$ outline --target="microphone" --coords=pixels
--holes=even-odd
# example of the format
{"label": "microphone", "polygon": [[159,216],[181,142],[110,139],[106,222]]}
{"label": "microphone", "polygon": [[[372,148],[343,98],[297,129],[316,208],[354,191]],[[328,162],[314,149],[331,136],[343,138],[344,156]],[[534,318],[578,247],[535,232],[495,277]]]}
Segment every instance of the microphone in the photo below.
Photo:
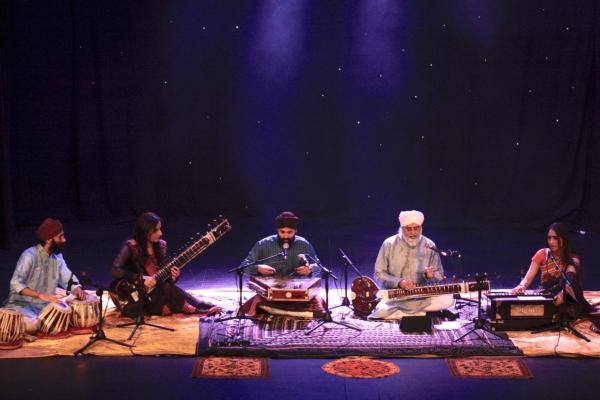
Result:
{"label": "microphone", "polygon": [[448,253],[445,251],[438,249],[436,246],[432,245],[426,245],[426,247],[441,255],[445,257],[448,256]]}
{"label": "microphone", "polygon": [[588,233],[584,230],[574,230],[573,232],[579,235],[584,236]]}
{"label": "microphone", "polygon": [[302,254],[298,254],[298,259],[299,259],[305,264],[303,265],[308,265],[309,263],[309,256],[301,253]]}
{"label": "microphone", "polygon": [[283,246],[282,244],[283,250],[283,254],[284,260],[287,260],[288,254],[288,250],[290,246],[289,245],[288,241],[284,241]]}
{"label": "microphone", "polygon": [[66,291],[67,294],[70,294],[71,290],[71,288],[74,282],[73,279],[73,277],[74,275],[72,271],[68,281]]}
{"label": "microphone", "polygon": [[349,258],[348,257],[345,253],[340,247],[339,250],[341,254],[341,256],[345,263],[349,265],[353,265]]}

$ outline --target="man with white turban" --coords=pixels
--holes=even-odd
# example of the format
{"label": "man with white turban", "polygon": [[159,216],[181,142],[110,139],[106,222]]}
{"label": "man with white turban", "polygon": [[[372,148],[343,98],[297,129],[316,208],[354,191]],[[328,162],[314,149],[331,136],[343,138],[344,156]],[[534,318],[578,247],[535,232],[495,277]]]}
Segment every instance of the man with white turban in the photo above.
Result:
{"label": "man with white turban", "polygon": [[[412,289],[418,286],[440,283],[444,276],[442,263],[434,242],[422,234],[422,227],[424,220],[424,213],[412,209],[411,211],[402,211],[399,215],[400,226],[399,233],[386,239],[380,249],[375,264],[375,278],[378,284],[384,289]],[[445,309],[453,304],[453,295],[440,295],[433,297],[407,298],[396,300],[381,301],[377,306],[371,317],[389,319],[400,319],[406,315],[423,315],[428,311],[437,311]]]}

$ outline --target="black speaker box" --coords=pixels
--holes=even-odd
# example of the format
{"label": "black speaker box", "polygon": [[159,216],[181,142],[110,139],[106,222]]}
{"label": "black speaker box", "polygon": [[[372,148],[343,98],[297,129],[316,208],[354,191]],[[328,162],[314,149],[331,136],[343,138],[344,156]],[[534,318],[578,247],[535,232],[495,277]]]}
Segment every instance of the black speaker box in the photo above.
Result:
{"label": "black speaker box", "polygon": [[401,318],[400,324],[400,328],[403,333],[428,332],[432,332],[432,324],[431,317],[427,315],[423,316],[405,316]]}

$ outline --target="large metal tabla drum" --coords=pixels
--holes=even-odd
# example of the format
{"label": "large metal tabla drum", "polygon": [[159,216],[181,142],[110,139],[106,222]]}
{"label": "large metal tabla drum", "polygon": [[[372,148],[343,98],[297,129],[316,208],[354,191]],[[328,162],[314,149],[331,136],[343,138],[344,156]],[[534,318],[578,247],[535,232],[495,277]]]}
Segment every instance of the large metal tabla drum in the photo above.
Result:
{"label": "large metal tabla drum", "polygon": [[61,302],[49,303],[42,311],[39,316],[40,324],[39,331],[35,334],[40,338],[56,339],[70,336],[69,329],[70,322],[72,311],[71,307],[68,304]]}
{"label": "large metal tabla drum", "polygon": [[86,334],[96,331],[99,321],[100,312],[99,305],[100,302],[98,297],[94,295],[87,295],[85,300],[74,299],[69,301],[72,311],[69,331],[73,334]]}
{"label": "large metal tabla drum", "polygon": [[21,311],[1,308],[0,311],[0,349],[3,350],[15,349],[21,347],[23,343],[24,327]]}

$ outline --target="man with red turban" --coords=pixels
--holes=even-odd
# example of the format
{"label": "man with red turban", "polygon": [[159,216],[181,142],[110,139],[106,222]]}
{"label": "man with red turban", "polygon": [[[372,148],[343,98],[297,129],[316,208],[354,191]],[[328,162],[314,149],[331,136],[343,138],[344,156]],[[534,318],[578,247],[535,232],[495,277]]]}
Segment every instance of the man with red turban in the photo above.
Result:
{"label": "man with red turban", "polygon": [[23,315],[26,332],[35,333],[39,327],[38,316],[45,306],[51,303],[55,303],[61,298],[55,293],[58,286],[67,289],[71,281],[73,294],[80,299],[85,299],[85,293],[78,284],[78,280],[67,266],[62,254],[62,250],[66,242],[62,224],[58,219],[46,218],[38,228],[36,234],[39,243],[35,246],[28,248],[21,254],[10,282],[9,296],[3,307],[20,311]]}

